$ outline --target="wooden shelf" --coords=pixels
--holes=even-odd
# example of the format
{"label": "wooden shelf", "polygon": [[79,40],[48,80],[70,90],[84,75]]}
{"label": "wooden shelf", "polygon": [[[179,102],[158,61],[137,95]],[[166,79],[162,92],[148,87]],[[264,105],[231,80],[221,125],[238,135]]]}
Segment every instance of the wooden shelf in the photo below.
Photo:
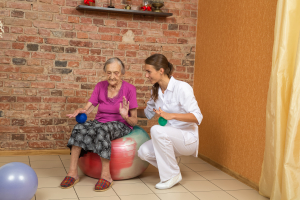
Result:
{"label": "wooden shelf", "polygon": [[122,13],[132,14],[145,15],[157,16],[162,17],[166,17],[174,15],[172,13],[154,12],[149,11],[131,10],[121,9],[111,8],[99,7],[91,6],[79,5],[75,8],[78,10],[90,10],[102,12]]}

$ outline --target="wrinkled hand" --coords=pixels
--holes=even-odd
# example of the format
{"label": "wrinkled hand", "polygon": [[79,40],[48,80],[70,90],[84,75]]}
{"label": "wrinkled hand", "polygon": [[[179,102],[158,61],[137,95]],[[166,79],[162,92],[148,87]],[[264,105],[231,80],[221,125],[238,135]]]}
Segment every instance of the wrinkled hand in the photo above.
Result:
{"label": "wrinkled hand", "polygon": [[68,116],[70,118],[75,117],[80,113],[84,113],[87,111],[82,109],[82,108],[78,108],[80,109],[75,110],[73,114],[69,114],[65,115]]}
{"label": "wrinkled hand", "polygon": [[173,114],[171,113],[169,113],[162,111],[160,107],[159,106],[159,110],[153,109],[154,113],[155,112],[160,116],[167,120],[172,120],[173,118]]}
{"label": "wrinkled hand", "polygon": [[123,98],[123,106],[122,103],[120,103],[119,112],[123,119],[126,119],[128,116],[129,108],[129,104],[130,104],[125,97],[124,95]]}

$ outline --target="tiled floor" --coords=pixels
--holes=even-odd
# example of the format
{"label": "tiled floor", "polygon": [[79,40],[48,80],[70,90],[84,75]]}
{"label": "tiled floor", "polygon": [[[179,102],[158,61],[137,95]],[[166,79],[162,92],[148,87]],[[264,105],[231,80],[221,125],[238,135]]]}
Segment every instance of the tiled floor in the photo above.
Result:
{"label": "tiled floor", "polygon": [[62,190],[58,186],[67,173],[70,160],[70,156],[65,155],[61,156],[27,156],[5,157],[0,157],[0,167],[10,162],[22,162],[31,166],[35,171],[38,177],[38,188],[35,197],[31,200],[94,200],[98,199],[105,200],[119,200],[117,199],[128,200],[192,200],[196,199],[205,200],[268,200],[258,194],[258,192],[198,158],[190,157],[181,157],[181,161],[180,166],[183,179],[180,183],[168,190],[158,190],[154,188],[155,184],[159,182],[159,178],[157,169],[150,165],[144,173],[135,179],[119,181],[115,181],[112,189],[105,192],[94,192],[93,188],[97,180],[83,175],[81,171],[79,175],[81,178],[79,183],[74,188]]}

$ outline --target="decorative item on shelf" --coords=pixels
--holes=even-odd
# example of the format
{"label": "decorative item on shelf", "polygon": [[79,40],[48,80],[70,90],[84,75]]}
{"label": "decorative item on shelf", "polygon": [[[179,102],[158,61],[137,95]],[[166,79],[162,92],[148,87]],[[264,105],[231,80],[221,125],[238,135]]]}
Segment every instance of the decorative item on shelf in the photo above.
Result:
{"label": "decorative item on shelf", "polygon": [[115,8],[114,5],[114,0],[108,0],[108,8]]}
{"label": "decorative item on shelf", "polygon": [[95,6],[95,0],[84,0],[84,4],[91,6]]}
{"label": "decorative item on shelf", "polygon": [[144,1],[141,7],[141,10],[146,11],[151,11],[152,10],[152,6],[151,5],[152,1],[144,0]]}
{"label": "decorative item on shelf", "polygon": [[125,0],[126,4],[127,4],[124,8],[124,9],[129,10],[131,10],[131,0]]}
{"label": "decorative item on shelf", "polygon": [[164,1],[162,0],[153,0],[152,4],[153,10],[153,12],[163,12],[159,9],[164,6]]}

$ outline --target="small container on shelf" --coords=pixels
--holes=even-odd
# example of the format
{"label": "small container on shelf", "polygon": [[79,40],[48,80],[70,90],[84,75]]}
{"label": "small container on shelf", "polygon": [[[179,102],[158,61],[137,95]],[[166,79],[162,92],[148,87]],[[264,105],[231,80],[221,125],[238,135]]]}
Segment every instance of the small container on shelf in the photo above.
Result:
{"label": "small container on shelf", "polygon": [[114,7],[115,3],[115,0],[108,0],[108,8],[115,8],[115,5]]}
{"label": "small container on shelf", "polygon": [[127,10],[131,10],[131,5],[132,1],[130,0],[125,0],[125,2],[127,5],[123,8]]}
{"label": "small container on shelf", "polygon": [[162,0],[153,0],[152,2],[153,12],[163,12],[159,9],[164,6],[164,1]]}

